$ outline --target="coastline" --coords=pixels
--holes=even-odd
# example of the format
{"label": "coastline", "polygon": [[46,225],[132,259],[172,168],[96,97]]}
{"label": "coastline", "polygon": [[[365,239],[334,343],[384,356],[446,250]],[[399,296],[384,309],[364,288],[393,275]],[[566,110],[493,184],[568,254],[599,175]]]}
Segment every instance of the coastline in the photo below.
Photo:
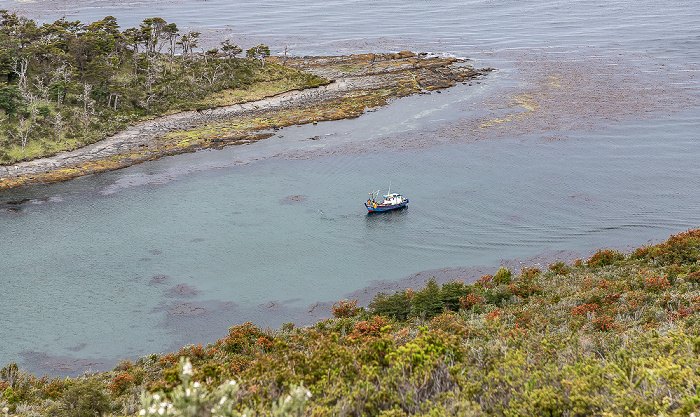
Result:
{"label": "coastline", "polygon": [[[273,299],[253,307],[244,307],[231,302],[214,299],[194,301],[180,299],[162,307],[165,318],[161,326],[170,329],[189,329],[180,338],[169,345],[163,347],[161,354],[171,351],[176,351],[184,346],[213,342],[226,333],[229,327],[250,322],[273,329],[281,329],[285,323],[292,323],[297,327],[306,327],[333,317],[332,308],[339,300],[320,299],[310,304],[297,304],[295,300]],[[357,305],[366,308],[379,291],[389,294],[409,288],[420,290],[431,278],[440,284],[459,281],[472,285],[485,274],[494,274],[501,265],[516,273],[524,268],[536,267],[546,271],[549,264],[561,261],[570,264],[577,258],[586,258],[592,254],[561,250],[552,250],[522,259],[503,259],[492,265],[478,265],[440,268],[420,271],[396,280],[376,280],[357,290],[345,294],[341,299],[350,301],[357,300]],[[30,369],[32,373],[66,377],[77,377],[89,369],[94,372],[108,372],[122,360],[138,360],[139,355],[127,357],[108,357],[57,355],[37,349],[21,352],[23,366]],[[83,346],[76,346],[73,352],[79,352]],[[626,251],[632,248],[619,248]]]}
{"label": "coastline", "polygon": [[386,105],[393,99],[450,87],[482,76],[493,69],[475,69],[460,59],[431,56],[406,51],[393,54],[369,54],[327,57],[268,58],[273,61],[332,80],[328,85],[302,90],[285,91],[256,101],[234,104],[202,111],[188,111],[163,116],[139,123],[101,141],[73,151],[61,153],[54,156],[0,167],[0,190],[40,183],[62,181],[96,173],[114,170],[167,156],[207,149],[248,143],[273,136],[275,130],[288,126],[359,117],[368,108]]}

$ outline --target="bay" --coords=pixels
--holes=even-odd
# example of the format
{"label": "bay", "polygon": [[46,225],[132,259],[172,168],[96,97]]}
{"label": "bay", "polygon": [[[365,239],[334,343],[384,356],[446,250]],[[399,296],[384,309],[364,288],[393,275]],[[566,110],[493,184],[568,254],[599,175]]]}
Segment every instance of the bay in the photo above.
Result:
{"label": "bay", "polygon": [[[158,15],[184,29],[201,30],[210,45],[228,36],[246,48],[264,42],[279,54],[286,44],[297,56],[411,50],[469,57],[474,65],[499,68],[477,83],[403,99],[355,119],[282,129],[275,137],[253,144],[178,156],[64,183],[31,187],[0,193],[0,289],[0,364],[15,361],[31,372],[74,375],[87,368],[108,369],[120,359],[174,350],[187,343],[206,343],[224,335],[228,326],[251,320],[261,327],[328,316],[328,305],[381,280],[395,281],[427,270],[482,265],[496,269],[502,260],[527,259],[549,251],[570,251],[585,255],[600,247],[628,248],[665,239],[670,234],[700,225],[698,72],[700,65],[698,6],[682,2],[573,2],[413,1],[249,2],[242,4],[213,0],[116,3],[112,1],[18,2],[0,0],[0,7],[27,13],[46,22],[62,17],[91,21],[113,14],[124,28],[134,26],[147,16]],[[369,191],[389,188],[411,198],[408,210],[368,217],[362,205]]]}

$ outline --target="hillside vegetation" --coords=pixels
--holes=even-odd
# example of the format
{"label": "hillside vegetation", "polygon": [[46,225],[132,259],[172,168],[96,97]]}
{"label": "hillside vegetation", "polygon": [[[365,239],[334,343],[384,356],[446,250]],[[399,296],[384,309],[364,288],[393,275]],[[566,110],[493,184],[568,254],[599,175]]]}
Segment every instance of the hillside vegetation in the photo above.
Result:
{"label": "hillside vegetation", "polygon": [[90,24],[62,19],[50,24],[39,25],[35,21],[0,9],[0,165],[6,165],[77,148],[100,140],[138,121],[164,114],[185,110],[197,110],[254,100],[283,91],[317,86],[329,82],[323,78],[286,67],[282,63],[266,63],[271,50],[263,44],[245,50],[245,57],[240,58],[243,49],[226,39],[218,47],[205,51],[198,51],[200,33],[190,31],[182,33],[176,25],[157,17],[143,20],[139,27],[120,30],[117,20],[110,16]]}
{"label": "hillside vegetation", "polygon": [[106,414],[121,415],[235,416],[272,415],[357,416],[530,415],[553,416],[626,415],[688,415],[700,409],[700,228],[675,235],[662,244],[642,247],[628,254],[607,249],[572,264],[554,263],[545,270],[526,268],[516,274],[503,267],[471,285],[458,281],[440,285],[431,279],[421,290],[408,289],[391,294],[378,293],[366,309],[357,306],[355,301],[341,300],[331,309],[334,317],[301,329],[288,322],[280,330],[261,329],[251,323],[231,327],[228,334],[211,345],[187,346],[172,354],[155,354],[119,364],[112,371],[70,379],[39,377],[23,373],[13,362],[0,370],[0,404],[9,414],[66,416]]}

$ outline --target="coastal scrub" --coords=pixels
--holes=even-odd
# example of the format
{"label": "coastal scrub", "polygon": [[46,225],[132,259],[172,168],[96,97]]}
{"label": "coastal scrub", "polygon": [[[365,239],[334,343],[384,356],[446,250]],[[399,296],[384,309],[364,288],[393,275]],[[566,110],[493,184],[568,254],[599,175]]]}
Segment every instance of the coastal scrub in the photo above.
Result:
{"label": "coastal scrub", "polygon": [[321,416],[546,415],[577,416],[600,415],[655,415],[684,416],[700,411],[700,398],[695,387],[700,386],[700,262],[700,230],[690,230],[672,236],[662,244],[641,247],[628,254],[604,249],[572,265],[557,261],[544,270],[527,266],[518,273],[502,267],[471,285],[458,280],[440,285],[431,278],[423,288],[378,294],[366,308],[358,307],[355,301],[340,301],[332,307],[333,317],[302,329],[288,323],[280,330],[260,329],[251,322],[231,327],[226,337],[207,345],[191,345],[169,354],[155,354],[120,363],[113,371],[69,379],[38,377],[24,373],[13,363],[0,369],[0,406],[17,415],[63,415],[75,405],[87,403],[79,398],[97,398],[114,415],[317,415]]}

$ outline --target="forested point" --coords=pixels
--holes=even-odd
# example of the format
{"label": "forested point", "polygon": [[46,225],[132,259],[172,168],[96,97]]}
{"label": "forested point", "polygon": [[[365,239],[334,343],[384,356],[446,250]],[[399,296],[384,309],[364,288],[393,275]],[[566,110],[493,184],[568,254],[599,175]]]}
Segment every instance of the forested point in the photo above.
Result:
{"label": "forested point", "polygon": [[275,92],[317,86],[327,82],[323,78],[265,61],[270,55],[270,48],[261,44],[244,50],[229,39],[222,41],[218,47],[204,51],[199,48],[200,33],[193,31],[181,32],[175,23],[169,23],[159,17],[147,18],[137,28],[121,29],[113,16],[88,24],[63,18],[52,23],[38,25],[35,21],[5,10],[0,10],[0,165],[7,165],[81,147],[98,141],[138,121],[164,114],[187,110],[200,110],[233,103],[212,98],[212,94],[228,90],[250,88],[253,84],[268,83],[274,86]]}
{"label": "forested point", "polygon": [[511,271],[503,266],[470,285],[458,280],[441,284],[432,279],[422,288],[377,294],[365,309],[354,300],[341,300],[332,307],[331,318],[303,328],[287,322],[280,330],[263,329],[250,322],[230,327],[227,335],[210,344],[185,346],[176,352],[154,354],[120,362],[111,372],[87,373],[77,378],[39,377],[24,372],[15,362],[0,368],[0,409],[7,415],[89,416],[102,415],[147,416],[527,416],[687,416],[700,411],[700,230],[694,229],[672,236],[664,243],[639,248],[628,254],[603,248],[587,259]]}

